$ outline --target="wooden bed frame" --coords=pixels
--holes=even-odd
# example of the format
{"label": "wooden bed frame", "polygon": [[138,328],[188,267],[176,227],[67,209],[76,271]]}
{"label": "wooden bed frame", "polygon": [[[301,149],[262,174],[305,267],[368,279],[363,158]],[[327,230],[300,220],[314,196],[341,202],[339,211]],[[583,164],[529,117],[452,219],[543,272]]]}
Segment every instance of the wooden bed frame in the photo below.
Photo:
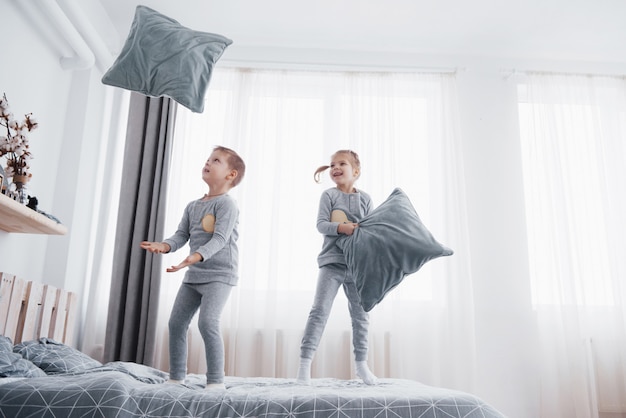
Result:
{"label": "wooden bed frame", "polygon": [[74,329],[78,310],[77,297],[75,293],[37,282],[20,279],[11,274],[0,272],[1,283],[0,290],[0,334],[10,338],[14,344],[43,337],[47,337],[73,347]]}

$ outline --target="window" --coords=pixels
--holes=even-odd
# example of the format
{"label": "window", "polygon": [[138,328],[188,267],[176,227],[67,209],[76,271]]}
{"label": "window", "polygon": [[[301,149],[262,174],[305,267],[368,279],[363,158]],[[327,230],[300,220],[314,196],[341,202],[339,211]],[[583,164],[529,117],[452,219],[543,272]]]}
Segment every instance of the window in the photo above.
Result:
{"label": "window", "polygon": [[[294,376],[301,336],[313,299],[318,273],[317,259],[322,239],[315,226],[321,191],[334,185],[325,172],[319,185],[312,177],[317,167],[328,164],[332,153],[340,149],[354,149],[360,156],[363,171],[356,185],[370,194],[376,207],[397,187],[404,189],[424,222],[440,241],[455,250],[455,256],[427,264],[413,277],[408,277],[377,306],[370,325],[372,358],[379,363],[379,375],[411,376],[419,370],[436,369],[433,375],[443,376],[442,367],[449,371],[451,381],[458,377],[458,369],[447,359],[415,356],[426,338],[433,353],[446,352],[453,346],[458,352],[454,360],[468,365],[473,359],[473,324],[469,259],[462,198],[462,174],[460,166],[455,74],[379,73],[354,73],[228,69],[216,69],[210,84],[204,112],[197,115],[179,107],[171,165],[165,234],[173,233],[187,202],[207,192],[199,172],[214,145],[223,145],[238,151],[247,163],[246,175],[242,183],[230,192],[240,206],[240,277],[222,316],[231,374]],[[334,353],[316,360],[326,375],[336,375],[350,365],[340,359],[351,358],[350,334],[351,324],[343,290],[339,291],[319,350]],[[165,331],[170,306],[184,272],[165,275],[162,282],[162,326]],[[262,361],[250,366],[271,368],[243,370],[252,343]],[[178,264],[184,255],[184,251],[164,256],[164,265]],[[415,332],[408,335],[405,326],[411,322]],[[449,332],[438,332],[444,326]]]}
{"label": "window", "polygon": [[533,299],[535,305],[550,304],[569,305],[610,306],[616,303],[615,282],[618,278],[618,248],[625,242],[615,232],[619,224],[624,225],[618,208],[624,208],[625,149],[624,140],[626,132],[624,80],[575,76],[535,76],[530,84],[519,86],[519,111]]}
{"label": "window", "polygon": [[[416,91],[412,77],[402,77],[385,87],[384,75],[370,74],[359,77],[340,74],[297,72],[288,74],[269,72],[256,73],[228,71],[215,75],[207,95],[207,104],[202,115],[179,109],[173,163],[179,179],[172,178],[171,186],[181,198],[172,201],[170,225],[175,225],[187,201],[207,191],[199,175],[205,159],[214,144],[229,146],[241,153],[247,164],[247,176],[241,185],[230,192],[239,200],[241,212],[241,275],[255,280],[240,280],[240,290],[251,289],[258,296],[273,286],[289,294],[295,291],[305,292],[308,298],[314,288],[317,268],[316,257],[321,247],[321,237],[315,227],[319,198],[323,189],[334,186],[325,175],[321,185],[313,183],[313,173],[317,167],[327,164],[333,152],[344,147],[359,152],[363,167],[357,186],[372,195],[375,206],[383,201],[395,186],[402,187],[412,199],[422,219],[430,219],[431,181],[431,132],[435,128],[429,118],[427,99],[422,91]],[[398,299],[433,300],[433,290],[429,279],[407,281],[404,292],[397,294]],[[233,110],[236,100],[244,109]],[[362,86],[357,83],[373,83],[375,87]],[[420,89],[433,90],[434,84]]]}
{"label": "window", "polygon": [[626,389],[623,378],[626,373],[626,365],[623,354],[626,349],[626,330],[624,326],[626,293],[623,256],[626,251],[625,231],[626,195],[626,81],[620,77],[544,74],[527,74],[527,82],[519,87],[519,114],[533,304],[535,309],[540,343],[538,349],[541,360],[541,397],[550,401],[542,402],[542,415],[553,416],[556,409],[564,415],[575,416],[580,410],[584,416],[597,416],[598,411],[616,413],[626,411]]}

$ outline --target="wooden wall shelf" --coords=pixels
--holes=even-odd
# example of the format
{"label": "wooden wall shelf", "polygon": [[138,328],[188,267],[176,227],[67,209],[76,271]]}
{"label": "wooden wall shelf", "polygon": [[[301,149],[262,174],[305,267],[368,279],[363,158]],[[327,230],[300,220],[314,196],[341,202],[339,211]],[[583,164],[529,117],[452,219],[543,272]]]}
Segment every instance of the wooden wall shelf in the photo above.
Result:
{"label": "wooden wall shelf", "polygon": [[0,230],[8,232],[60,235],[67,234],[67,229],[64,225],[60,224],[45,216],[19,203],[4,195],[0,194]]}

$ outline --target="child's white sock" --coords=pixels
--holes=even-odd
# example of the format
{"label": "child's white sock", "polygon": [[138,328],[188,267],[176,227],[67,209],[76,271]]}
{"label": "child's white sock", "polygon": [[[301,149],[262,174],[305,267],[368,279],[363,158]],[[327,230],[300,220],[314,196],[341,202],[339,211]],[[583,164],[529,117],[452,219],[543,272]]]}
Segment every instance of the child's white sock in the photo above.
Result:
{"label": "child's white sock", "polygon": [[208,383],[205,388],[205,390],[211,391],[215,391],[226,390],[225,384],[223,383]]}
{"label": "child's white sock", "polygon": [[184,380],[180,380],[170,379],[165,383],[172,384],[183,384],[184,382]]}
{"label": "child's white sock", "polygon": [[357,376],[361,378],[365,384],[369,385],[373,385],[377,384],[377,378],[370,370],[368,366],[366,361],[356,361],[356,372]]}
{"label": "child's white sock", "polygon": [[297,380],[299,383],[310,384],[311,376],[311,367],[312,359],[304,358],[300,358],[300,363],[298,371]]}

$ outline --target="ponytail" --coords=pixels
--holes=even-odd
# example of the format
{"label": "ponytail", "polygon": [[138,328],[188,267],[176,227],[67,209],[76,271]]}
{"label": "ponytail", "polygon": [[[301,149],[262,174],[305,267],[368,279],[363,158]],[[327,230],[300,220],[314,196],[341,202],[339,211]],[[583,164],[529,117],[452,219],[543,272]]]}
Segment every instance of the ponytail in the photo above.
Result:
{"label": "ponytail", "polygon": [[322,172],[323,172],[331,166],[325,165],[325,166],[321,166],[315,171],[314,175],[314,179],[316,183],[320,183],[320,176]]}

